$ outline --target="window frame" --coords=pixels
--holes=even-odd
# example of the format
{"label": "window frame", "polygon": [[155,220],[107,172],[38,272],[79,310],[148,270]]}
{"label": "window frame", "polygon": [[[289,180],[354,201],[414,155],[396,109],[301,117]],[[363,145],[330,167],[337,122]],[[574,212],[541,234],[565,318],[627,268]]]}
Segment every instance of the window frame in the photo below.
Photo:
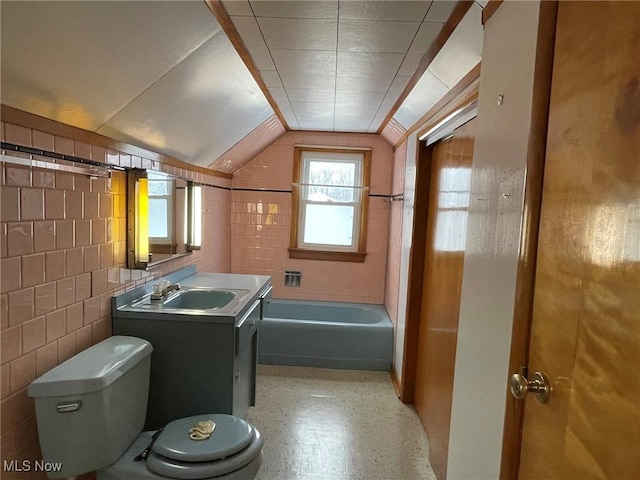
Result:
{"label": "window frame", "polygon": [[167,218],[167,236],[159,237],[154,237],[149,234],[149,243],[153,245],[162,246],[166,246],[165,249],[169,249],[164,253],[175,253],[173,251],[175,243],[174,220],[175,216],[174,207],[175,209],[174,200],[175,179],[169,177],[163,174],[158,174],[155,172],[150,172],[147,178],[149,183],[154,182],[163,182],[168,184],[167,194],[161,195],[154,195],[148,193],[149,204],[154,199],[165,200],[167,204],[166,212]]}
{"label": "window frame", "polygon": [[[371,149],[336,147],[338,148],[294,146],[294,157],[292,193],[292,204],[291,229],[289,253],[289,258],[354,262],[364,262],[366,255],[366,243],[371,165]],[[338,245],[334,248],[329,245],[321,248],[309,248],[302,245],[304,231],[302,229],[305,202],[303,198],[301,185],[304,181],[304,159],[303,152],[318,152],[330,154],[362,154],[361,172],[362,182],[360,190],[360,199],[354,213],[354,225],[356,229],[356,239],[355,250],[346,250]],[[326,160],[332,161],[331,157]]]}

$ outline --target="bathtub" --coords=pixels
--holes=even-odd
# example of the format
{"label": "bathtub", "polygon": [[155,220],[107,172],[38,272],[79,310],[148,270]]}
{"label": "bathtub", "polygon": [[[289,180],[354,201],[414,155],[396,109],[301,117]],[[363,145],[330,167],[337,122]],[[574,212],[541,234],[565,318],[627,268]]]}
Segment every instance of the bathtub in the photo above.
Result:
{"label": "bathtub", "polygon": [[391,367],[393,344],[393,326],[383,306],[376,305],[306,301],[282,300],[274,299],[266,308],[264,318],[259,327],[258,354],[258,362],[264,364],[303,366],[346,369],[377,370],[388,371]]}

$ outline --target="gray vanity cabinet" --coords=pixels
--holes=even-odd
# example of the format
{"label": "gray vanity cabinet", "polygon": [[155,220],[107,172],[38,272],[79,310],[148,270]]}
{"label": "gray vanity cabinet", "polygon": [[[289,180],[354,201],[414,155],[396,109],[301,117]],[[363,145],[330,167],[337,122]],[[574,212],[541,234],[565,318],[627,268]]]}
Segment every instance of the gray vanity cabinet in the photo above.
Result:
{"label": "gray vanity cabinet", "polygon": [[235,329],[235,339],[233,391],[233,405],[232,410],[234,415],[245,418],[249,407],[255,405],[256,376],[257,360],[257,346],[258,338],[257,331],[261,315],[260,300],[256,300],[252,307],[237,323]]}
{"label": "gray vanity cabinet", "polygon": [[261,316],[260,299],[254,301],[235,318],[230,318],[225,321],[201,315],[127,315],[117,311],[113,318],[113,334],[134,336],[146,339],[152,344],[150,389],[145,430],[156,429],[175,419],[205,413],[226,413],[245,418],[249,406],[255,405],[255,387],[257,356],[257,330]]}

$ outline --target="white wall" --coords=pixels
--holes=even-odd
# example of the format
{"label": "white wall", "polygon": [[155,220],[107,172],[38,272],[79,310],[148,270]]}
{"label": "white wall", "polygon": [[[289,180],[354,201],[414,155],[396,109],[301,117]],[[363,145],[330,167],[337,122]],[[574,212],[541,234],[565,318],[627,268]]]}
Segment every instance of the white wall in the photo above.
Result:
{"label": "white wall", "polygon": [[[485,26],[477,128],[474,151],[471,199],[468,224],[456,358],[447,480],[474,480],[497,479],[499,475],[508,370],[523,206],[523,196],[531,115],[534,68],[539,11],[539,1],[505,1]],[[504,103],[500,106],[497,102],[498,95],[504,95]]]}
{"label": "white wall", "polygon": [[404,343],[406,331],[406,315],[409,275],[409,264],[412,242],[414,210],[416,180],[417,134],[413,133],[406,139],[406,155],[403,212],[401,243],[400,271],[399,278],[400,278],[397,321],[396,329],[393,367],[397,379],[402,378],[402,374],[404,351]]}

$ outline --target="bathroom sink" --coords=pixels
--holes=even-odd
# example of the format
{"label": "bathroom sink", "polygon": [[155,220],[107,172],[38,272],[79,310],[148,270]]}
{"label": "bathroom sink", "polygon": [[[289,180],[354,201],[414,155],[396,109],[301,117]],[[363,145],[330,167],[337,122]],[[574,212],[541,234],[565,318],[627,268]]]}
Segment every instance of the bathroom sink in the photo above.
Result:
{"label": "bathroom sink", "polygon": [[249,290],[216,288],[187,287],[172,292],[162,299],[152,300],[149,294],[130,303],[124,307],[131,311],[151,311],[178,314],[213,314],[217,315],[233,313],[234,308],[239,305],[249,292]]}
{"label": "bathroom sink", "polygon": [[190,309],[205,310],[221,308],[226,306],[238,296],[237,292],[230,290],[199,290],[194,289],[190,290],[179,291],[177,296],[172,297],[163,304],[164,308]]}

